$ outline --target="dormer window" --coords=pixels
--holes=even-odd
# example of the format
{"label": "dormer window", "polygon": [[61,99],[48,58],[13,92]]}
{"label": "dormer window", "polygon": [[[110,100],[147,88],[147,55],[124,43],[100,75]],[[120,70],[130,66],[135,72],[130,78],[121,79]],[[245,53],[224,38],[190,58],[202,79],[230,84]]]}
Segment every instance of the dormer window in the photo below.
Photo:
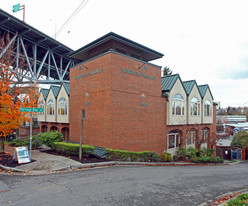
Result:
{"label": "dormer window", "polygon": [[198,99],[194,97],[193,97],[191,101],[191,115],[194,116],[199,116],[200,114],[200,103]]}
{"label": "dormer window", "polygon": [[177,94],[174,97],[173,95],[172,104],[172,115],[184,115],[184,100],[182,96],[183,95]]}
{"label": "dormer window", "polygon": [[65,98],[60,98],[58,105],[58,115],[67,115],[67,102]]}
{"label": "dormer window", "polygon": [[211,116],[212,114],[211,102],[208,100],[206,100],[204,106],[204,116]]}
{"label": "dormer window", "polygon": [[47,106],[47,114],[50,115],[54,115],[54,101],[53,100],[49,100]]}

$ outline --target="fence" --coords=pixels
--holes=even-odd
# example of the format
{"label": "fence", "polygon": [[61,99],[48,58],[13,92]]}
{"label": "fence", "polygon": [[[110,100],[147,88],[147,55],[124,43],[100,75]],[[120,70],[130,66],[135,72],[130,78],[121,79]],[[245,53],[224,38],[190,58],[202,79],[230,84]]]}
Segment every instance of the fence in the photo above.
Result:
{"label": "fence", "polygon": [[224,159],[228,160],[237,159],[247,160],[248,158],[248,148],[233,147],[229,146],[217,146],[216,149],[216,155],[223,158]]}

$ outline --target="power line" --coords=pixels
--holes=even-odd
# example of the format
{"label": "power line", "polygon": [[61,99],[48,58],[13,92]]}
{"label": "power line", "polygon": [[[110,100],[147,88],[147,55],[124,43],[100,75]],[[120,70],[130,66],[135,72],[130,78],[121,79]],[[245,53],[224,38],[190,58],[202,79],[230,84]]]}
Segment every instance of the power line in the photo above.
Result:
{"label": "power line", "polygon": [[90,0],[83,0],[80,4],[76,9],[66,21],[57,32],[55,35],[57,38],[58,36],[67,24],[77,15],[80,11],[89,1]]}

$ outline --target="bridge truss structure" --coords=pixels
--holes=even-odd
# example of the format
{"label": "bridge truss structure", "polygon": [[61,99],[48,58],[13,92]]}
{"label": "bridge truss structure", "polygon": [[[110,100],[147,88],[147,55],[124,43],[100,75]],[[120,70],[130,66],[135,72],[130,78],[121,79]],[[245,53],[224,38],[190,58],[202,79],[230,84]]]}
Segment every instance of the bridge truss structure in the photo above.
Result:
{"label": "bridge truss structure", "polygon": [[[34,82],[40,84],[61,84],[64,82],[69,82],[69,76],[70,68],[74,65],[78,63],[76,60],[69,58],[69,54],[74,51],[52,38],[29,25],[22,21],[16,18],[4,11],[0,9],[0,38],[7,34],[11,37],[8,42],[9,43],[4,45],[4,47],[0,47],[0,59],[6,54],[11,46],[15,45],[12,55],[16,57],[15,65],[12,65],[13,69],[16,73],[16,70],[22,81],[21,83]],[[25,68],[20,68],[20,60],[25,60]],[[19,72],[24,71],[26,72]]]}

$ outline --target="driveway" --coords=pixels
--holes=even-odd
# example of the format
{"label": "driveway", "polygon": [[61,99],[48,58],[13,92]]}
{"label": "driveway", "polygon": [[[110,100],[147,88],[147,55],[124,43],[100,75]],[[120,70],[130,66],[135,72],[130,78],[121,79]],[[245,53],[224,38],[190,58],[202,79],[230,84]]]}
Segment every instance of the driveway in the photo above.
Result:
{"label": "driveway", "polygon": [[117,166],[93,169],[81,170],[69,173],[55,174],[35,176],[18,176],[0,175],[0,205],[23,205],[28,206],[41,205],[57,205],[61,206],[74,205],[93,205],[97,206],[102,205],[139,205],[157,205],[185,205],[189,206],[194,205],[199,205],[204,202],[211,200],[222,194],[248,188],[248,163],[223,166],[175,166],[171,167],[165,166]]}

